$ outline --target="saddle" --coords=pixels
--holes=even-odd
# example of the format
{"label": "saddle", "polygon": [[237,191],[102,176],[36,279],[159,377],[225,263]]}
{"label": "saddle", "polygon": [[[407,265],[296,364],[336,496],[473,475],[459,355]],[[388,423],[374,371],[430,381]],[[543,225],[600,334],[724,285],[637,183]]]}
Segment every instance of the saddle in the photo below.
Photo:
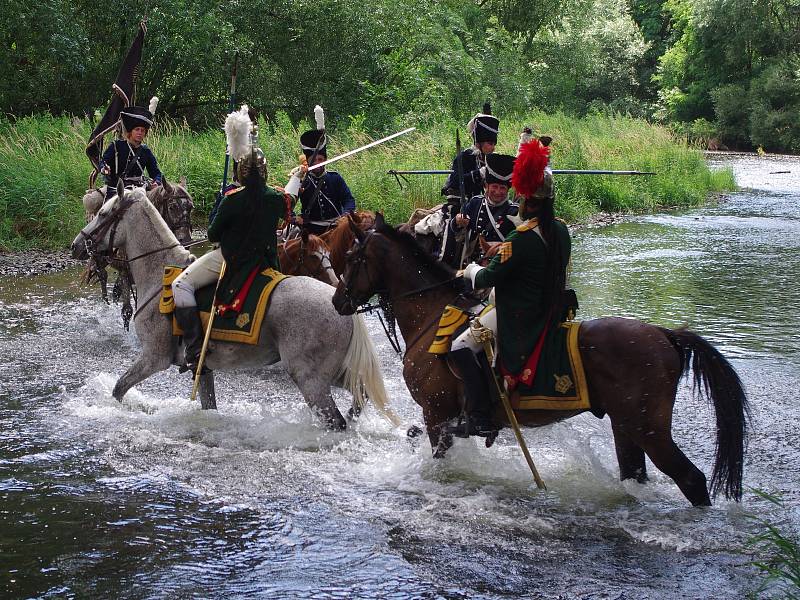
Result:
{"label": "saddle", "polygon": [[[289,276],[269,268],[260,271],[254,270],[246,283],[229,305],[217,305],[218,313],[215,317],[210,339],[256,345],[258,344],[262,324],[269,306],[271,295],[275,288],[281,281]],[[164,271],[162,292],[159,305],[160,313],[171,316],[173,335],[177,336],[184,335],[174,317],[175,304],[172,289],[172,283],[185,267],[167,266]],[[216,285],[212,284],[196,291],[195,295],[203,327],[207,327]]]}

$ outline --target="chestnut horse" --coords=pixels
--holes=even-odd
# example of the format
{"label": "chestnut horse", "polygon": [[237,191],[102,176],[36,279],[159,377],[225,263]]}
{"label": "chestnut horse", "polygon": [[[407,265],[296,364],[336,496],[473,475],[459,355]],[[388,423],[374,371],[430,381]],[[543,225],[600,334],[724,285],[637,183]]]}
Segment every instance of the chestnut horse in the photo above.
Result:
{"label": "chestnut horse", "polygon": [[282,272],[293,275],[306,275],[335,286],[344,270],[345,256],[355,240],[355,236],[351,228],[351,223],[364,232],[374,227],[374,214],[366,211],[358,211],[354,213],[345,215],[339,218],[334,227],[320,236],[310,235],[304,229],[299,238],[292,239],[279,246],[279,259]]}
{"label": "chestnut horse", "polygon": [[[741,499],[744,450],[749,406],[740,379],[728,361],[705,339],[687,330],[672,330],[625,318],[599,318],[580,323],[579,346],[587,380],[592,412],[601,417],[607,413],[611,421],[621,478],[646,482],[645,455],[675,482],[692,505],[711,505],[705,475],[689,460],[673,440],[671,432],[673,406],[681,377],[693,370],[695,387],[714,405],[717,424],[716,453],[711,485],[712,496],[719,490],[737,501]],[[453,271],[424,252],[410,235],[393,230],[378,213],[374,232],[366,233],[355,227],[351,228],[358,241],[348,256],[346,268],[332,301],[340,314],[352,314],[376,293],[391,303],[406,345],[403,376],[413,398],[422,407],[425,424],[435,456],[443,456],[453,440],[443,427],[461,412],[461,384],[441,358],[428,352],[443,307],[457,300],[462,284]],[[571,417],[583,411],[529,410],[516,412],[520,425],[541,426]],[[507,419],[498,406],[496,421],[508,426]]]}
{"label": "chestnut horse", "polygon": [[278,253],[281,272],[290,275],[303,275],[311,277],[334,286],[338,285],[338,277],[332,266],[330,256],[330,250],[323,239],[310,233],[305,228],[299,237],[278,245]]}

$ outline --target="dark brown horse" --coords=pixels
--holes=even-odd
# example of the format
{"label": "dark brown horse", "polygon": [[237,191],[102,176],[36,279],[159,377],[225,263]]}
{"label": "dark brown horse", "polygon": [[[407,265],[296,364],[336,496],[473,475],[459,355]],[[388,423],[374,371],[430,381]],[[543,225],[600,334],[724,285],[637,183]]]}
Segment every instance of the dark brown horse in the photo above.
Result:
{"label": "dark brown horse", "polygon": [[[727,360],[703,338],[687,330],[671,330],[624,318],[603,318],[582,322],[578,339],[593,412],[599,416],[607,414],[611,420],[621,478],[646,482],[645,454],[657,468],[673,479],[693,505],[707,505],[711,502],[704,475],[682,452],[671,437],[673,407],[681,377],[693,370],[695,387],[709,399],[715,408],[717,424],[716,455],[711,484],[712,495],[721,489],[728,498],[741,499],[742,475],[748,408],[746,395],[738,376]],[[421,407],[434,455],[442,457],[453,441],[442,427],[461,412],[461,384],[441,358],[428,352],[439,317],[445,305],[455,302],[461,287],[452,270],[431,258],[412,238],[386,225],[378,213],[373,234],[352,228],[358,242],[347,257],[347,266],[332,301],[341,314],[351,314],[377,292],[392,304],[406,346],[403,375],[412,396]],[[540,426],[568,418],[583,411],[524,410],[516,413],[521,425]],[[498,409],[497,422],[507,424],[506,418]]]}

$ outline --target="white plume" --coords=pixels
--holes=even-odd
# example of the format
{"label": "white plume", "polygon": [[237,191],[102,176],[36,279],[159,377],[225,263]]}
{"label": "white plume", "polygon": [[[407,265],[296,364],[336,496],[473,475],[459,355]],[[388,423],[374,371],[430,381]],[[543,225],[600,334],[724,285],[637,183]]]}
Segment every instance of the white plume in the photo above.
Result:
{"label": "white plume", "polygon": [[325,129],[325,117],[323,108],[319,105],[316,105],[314,109],[314,113],[317,129],[317,130],[321,130]]}
{"label": "white plume", "polygon": [[250,138],[251,122],[249,117],[247,105],[242,105],[239,111],[230,113],[226,119],[224,128],[225,130],[228,149],[231,156],[235,161],[239,161],[251,151]]}
{"label": "white plume", "polygon": [[150,101],[148,109],[151,114],[154,115],[159,101],[159,99],[157,96],[153,96]]}

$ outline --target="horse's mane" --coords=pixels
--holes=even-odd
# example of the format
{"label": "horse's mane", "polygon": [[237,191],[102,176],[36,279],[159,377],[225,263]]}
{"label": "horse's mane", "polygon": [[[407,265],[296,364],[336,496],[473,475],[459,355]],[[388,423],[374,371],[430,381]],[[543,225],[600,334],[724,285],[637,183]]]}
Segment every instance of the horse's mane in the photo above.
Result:
{"label": "horse's mane", "polygon": [[430,273],[439,281],[451,279],[455,277],[455,270],[448,265],[438,260],[421,246],[411,234],[399,230],[384,222],[376,224],[376,233],[379,233],[401,246],[420,266],[424,268]]}

